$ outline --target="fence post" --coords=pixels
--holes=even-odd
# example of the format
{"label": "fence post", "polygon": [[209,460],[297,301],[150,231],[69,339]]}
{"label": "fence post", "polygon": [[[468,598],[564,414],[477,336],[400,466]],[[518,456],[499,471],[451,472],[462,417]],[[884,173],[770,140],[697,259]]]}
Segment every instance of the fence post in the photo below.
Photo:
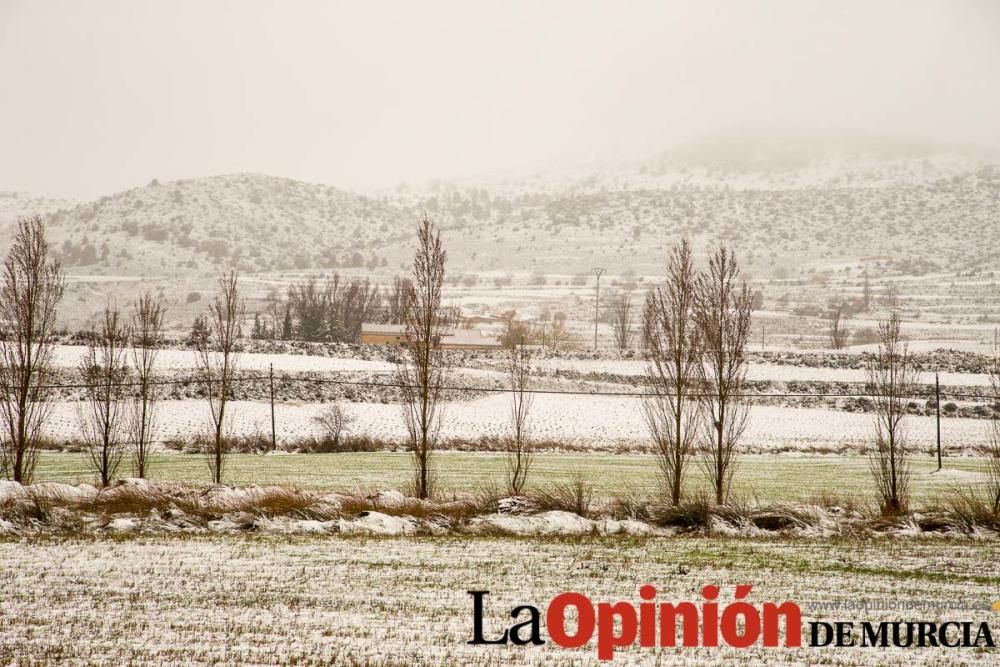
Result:
{"label": "fence post", "polygon": [[272,451],[276,451],[276,433],[275,418],[274,395],[274,383],[273,362],[269,366],[270,399],[272,447]]}
{"label": "fence post", "polygon": [[936,414],[936,435],[938,472],[942,469],[941,427],[941,401],[940,392],[939,375],[936,371],[935,376],[935,392]]}

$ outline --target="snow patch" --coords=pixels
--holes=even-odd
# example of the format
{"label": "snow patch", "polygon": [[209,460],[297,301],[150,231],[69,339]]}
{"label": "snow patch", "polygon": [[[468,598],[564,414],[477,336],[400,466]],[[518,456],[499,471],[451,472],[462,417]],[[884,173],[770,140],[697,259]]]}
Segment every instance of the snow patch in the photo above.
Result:
{"label": "snow patch", "polygon": [[416,532],[416,523],[412,518],[387,515],[379,512],[372,511],[363,513],[355,520],[339,520],[339,531],[346,534],[400,535],[409,535]]}

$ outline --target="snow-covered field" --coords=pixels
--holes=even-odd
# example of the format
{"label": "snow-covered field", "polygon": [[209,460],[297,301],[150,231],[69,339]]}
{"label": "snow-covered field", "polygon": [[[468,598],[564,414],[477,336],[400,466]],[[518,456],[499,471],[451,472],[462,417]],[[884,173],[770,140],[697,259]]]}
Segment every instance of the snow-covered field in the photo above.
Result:
{"label": "snow-covered field", "polygon": [[[267,371],[272,364],[276,372],[387,372],[393,370],[393,365],[387,362],[358,359],[290,354],[270,354],[248,353],[239,355],[239,368],[244,371]],[[166,371],[178,371],[198,368],[197,352],[190,350],[165,349],[158,352],[157,359],[157,368]],[[53,362],[57,367],[72,368],[78,367],[86,351],[86,347],[61,345],[54,348]]]}
{"label": "snow-covered field", "polygon": [[[640,446],[649,442],[639,397],[538,393],[530,413],[531,437],[578,448],[613,449]],[[870,442],[873,430],[873,415],[816,407],[804,407],[794,404],[753,406],[743,444],[746,452],[820,451],[831,452],[858,450]],[[394,364],[376,360],[294,354],[241,354],[240,369],[249,374],[265,372],[272,365],[281,374],[352,372],[352,381],[385,382]],[[445,438],[470,441],[485,436],[506,436],[509,422],[510,396],[502,392],[445,404],[442,434]],[[581,374],[639,376],[646,366],[642,360],[541,358],[535,361],[543,389],[590,391],[593,387],[581,387],[581,380],[557,376],[557,371],[574,371]],[[391,442],[405,437],[400,405],[370,395],[365,402],[342,401],[343,408],[353,417],[351,432]],[[275,410],[279,440],[290,441],[319,433],[313,419],[326,407],[317,397],[307,393],[281,396]],[[758,363],[749,365],[748,379],[778,382],[800,381],[862,383],[866,380],[865,370]],[[185,398],[160,402],[159,440],[182,438],[204,433],[209,422],[205,401]],[[229,412],[228,430],[231,435],[270,434],[270,406],[265,402],[235,401]],[[987,424],[985,420],[950,417],[943,422],[944,445],[951,451],[970,450],[986,442]],[[507,382],[501,366],[496,359],[487,361],[487,368],[455,366],[451,382],[467,387],[503,388]],[[50,437],[78,438],[77,402],[56,402],[45,428]],[[159,368],[181,374],[198,366],[195,351],[169,349],[159,352]],[[912,445],[927,449],[935,440],[935,423],[931,417],[908,416],[907,426]],[[944,386],[985,387],[990,379],[982,373],[941,373],[941,381]],[[65,368],[77,367],[86,348],[79,346],[58,346],[55,351],[55,365]],[[628,382],[618,385],[611,382],[601,386],[612,391],[635,392],[637,388]],[[920,381],[933,382],[933,374],[922,373]]]}
{"label": "snow-covered field", "polygon": [[[853,383],[866,383],[868,373],[863,369],[832,368],[788,365],[752,363],[748,365],[747,380],[784,382],[797,381],[815,381]],[[581,373],[608,374],[627,376],[640,376],[645,373],[646,363],[640,360],[578,359],[562,359],[555,358],[539,360],[535,364],[537,368],[549,371],[573,371]],[[985,387],[989,386],[989,377],[985,374],[942,372],[940,376],[941,385],[969,386]],[[934,372],[920,372],[918,376],[918,383],[934,384]]]}
{"label": "snow-covered field", "polygon": [[[822,542],[712,538],[598,538],[559,540],[506,538],[164,537],[146,537],[118,540],[55,538],[0,542],[0,578],[4,583],[4,603],[0,607],[0,658],[9,663],[274,665],[281,664],[451,665],[597,665],[594,640],[576,650],[561,649],[548,640],[543,646],[472,646],[472,602],[467,590],[487,590],[484,627],[491,637],[508,624],[513,606],[530,603],[543,611],[557,593],[579,590],[596,602],[625,600],[639,605],[638,587],[652,583],[661,602],[698,601],[702,585],[719,584],[721,607],[733,599],[735,584],[752,584],[749,603],[794,601],[801,607],[803,622],[845,620],[989,621],[996,627],[997,612],[990,610],[1000,579],[984,565],[1000,560],[998,542],[900,541]],[[799,649],[729,648],[643,649],[635,646],[617,651],[614,664],[753,664],[777,660],[792,664],[877,665],[986,665],[996,660],[995,650],[951,649],[803,648]]]}
{"label": "snow-covered field", "polygon": [[[632,397],[563,395],[537,394],[531,409],[530,429],[532,438],[558,441],[584,448],[606,449],[649,442],[639,398]],[[752,406],[744,442],[747,452],[767,452],[823,450],[834,451],[856,449],[871,442],[874,415],[815,408]],[[500,393],[469,401],[446,403],[443,408],[442,437],[474,440],[482,436],[507,436],[511,397]],[[380,439],[401,441],[406,434],[400,405],[389,403],[342,403],[344,410],[354,418],[348,430]],[[208,432],[209,416],[206,401],[192,399],[160,402],[158,438],[184,438]],[[319,433],[313,420],[326,406],[320,403],[278,403],[275,408],[278,440],[290,440]],[[229,409],[230,435],[270,434],[270,405],[262,402],[234,401]],[[988,436],[988,420],[949,417],[941,423],[944,445],[961,450],[984,444]],[[78,433],[77,402],[54,403],[45,431],[55,438],[74,438]],[[927,449],[935,440],[935,419],[923,416],[907,416],[905,423],[912,445]]]}
{"label": "snow-covered field", "polygon": [[[267,371],[272,364],[275,371],[286,373],[319,372],[349,372],[386,373],[394,371],[394,364],[385,361],[295,354],[246,353],[239,356],[240,369],[247,371]],[[816,381],[854,383],[867,382],[866,370],[762,363],[750,363],[747,374],[748,380],[781,382],[798,381]],[[646,362],[634,359],[592,359],[544,358],[533,361],[534,368],[543,372],[571,371],[583,374],[606,374],[626,376],[642,376],[646,371]],[[191,350],[164,349],[158,353],[158,368],[167,371],[193,370],[198,367],[197,353]],[[87,349],[83,346],[59,345],[54,348],[53,363],[58,367],[77,368]],[[989,377],[985,374],[942,372],[939,379],[943,385],[989,387]],[[918,382],[932,384],[934,380],[934,372],[919,373]],[[495,377],[495,375],[460,367],[455,369],[465,374]]]}

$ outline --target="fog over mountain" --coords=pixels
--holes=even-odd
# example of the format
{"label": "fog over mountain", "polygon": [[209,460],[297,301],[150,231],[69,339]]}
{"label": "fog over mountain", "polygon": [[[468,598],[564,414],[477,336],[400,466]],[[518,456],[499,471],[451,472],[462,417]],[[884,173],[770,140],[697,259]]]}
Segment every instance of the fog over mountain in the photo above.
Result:
{"label": "fog over mountain", "polygon": [[[426,214],[440,226],[448,246],[450,280],[471,284],[569,284],[600,265],[619,275],[658,276],[671,244],[689,237],[699,257],[722,240],[736,249],[747,275],[759,284],[840,274],[850,285],[801,298],[819,303],[859,286],[863,273],[920,276],[1000,270],[995,250],[1000,240],[1000,10],[994,2],[896,2],[634,3],[627,12],[610,2],[477,6],[461,3],[363,5],[251,3],[205,3],[196,14],[161,3],[6,3],[0,6],[0,69],[11,104],[0,104],[0,247],[6,247],[15,217],[35,212],[46,218],[50,242],[70,273],[112,292],[110,279],[155,278],[176,295],[230,265],[283,291],[284,275],[351,273],[385,283],[410,268],[414,225]],[[90,316],[93,293],[79,298],[81,315]]]}
{"label": "fog over mountain", "polygon": [[436,179],[492,180],[651,157],[715,139],[727,144],[748,134],[786,144],[815,143],[850,135],[942,147],[996,148],[1000,130],[1000,5],[989,0],[954,2],[633,2],[625,12],[618,3],[318,3],[203,3],[195,14],[168,3],[11,2],[0,3],[0,75],[5,103],[0,105],[0,189],[90,200],[148,183],[232,173],[266,173],[368,193],[404,182],[414,186]]}

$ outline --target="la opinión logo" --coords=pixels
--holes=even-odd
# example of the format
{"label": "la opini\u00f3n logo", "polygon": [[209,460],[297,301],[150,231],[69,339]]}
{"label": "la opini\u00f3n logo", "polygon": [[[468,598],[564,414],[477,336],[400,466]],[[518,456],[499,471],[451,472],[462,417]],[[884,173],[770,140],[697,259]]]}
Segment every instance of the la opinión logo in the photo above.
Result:
{"label": "la opini\u00f3n logo", "polygon": [[[719,601],[720,587],[711,584],[702,587],[700,601],[658,602],[656,587],[646,584],[639,588],[640,601],[595,602],[582,593],[569,591],[558,594],[545,607],[544,612],[534,605],[519,605],[510,610],[508,617],[514,622],[498,633],[488,634],[485,625],[488,590],[471,590],[473,621],[472,645],[543,645],[543,626],[549,641],[562,648],[578,649],[594,642],[599,660],[612,660],[616,650],[637,645],[643,648],[664,647],[731,647],[741,649],[759,645],[766,648],[797,648],[803,645],[802,611],[794,601],[768,602],[756,605],[747,601],[753,585],[736,585],[732,600]],[[818,648],[833,647],[995,647],[988,623],[967,621],[938,623],[919,621],[867,622],[842,621],[832,622],[815,621],[808,623],[808,646]]]}
{"label": "la opini\u00f3n logo", "polygon": [[[597,657],[602,660],[612,660],[615,649],[638,644],[644,648],[677,646],[677,632],[681,630],[681,647],[716,647],[722,645],[744,648],[760,643],[766,647],[779,647],[780,628],[784,629],[784,647],[801,646],[801,610],[795,602],[765,603],[759,608],[746,601],[752,589],[751,585],[735,586],[735,600],[719,607],[719,586],[704,585],[701,602],[656,603],[656,588],[648,584],[638,589],[641,601],[637,606],[627,601],[595,603],[582,593],[565,591],[552,599],[545,610],[545,627],[552,642],[563,648],[577,649],[585,646],[596,636]],[[511,610],[510,617],[519,621],[506,629],[498,636],[487,638],[483,627],[485,600],[490,591],[467,591],[473,600],[473,639],[467,643],[476,645],[505,644],[542,645],[542,612],[533,605],[521,605]],[[567,629],[567,614],[574,610],[576,617],[575,629]]]}

